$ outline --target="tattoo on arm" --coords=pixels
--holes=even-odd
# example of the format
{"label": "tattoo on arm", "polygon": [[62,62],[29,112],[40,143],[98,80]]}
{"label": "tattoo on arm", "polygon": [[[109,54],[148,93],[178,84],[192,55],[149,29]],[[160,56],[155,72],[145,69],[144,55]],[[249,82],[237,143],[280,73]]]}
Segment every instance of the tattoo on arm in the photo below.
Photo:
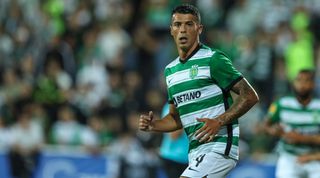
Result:
{"label": "tattoo on arm", "polygon": [[250,84],[249,84],[245,78],[244,78],[238,82],[233,86],[231,90],[240,96],[238,96],[238,97],[228,110],[219,118],[219,121],[221,125],[225,125],[230,123],[234,120],[240,117],[252,108],[253,105],[257,103],[259,99],[257,94]]}

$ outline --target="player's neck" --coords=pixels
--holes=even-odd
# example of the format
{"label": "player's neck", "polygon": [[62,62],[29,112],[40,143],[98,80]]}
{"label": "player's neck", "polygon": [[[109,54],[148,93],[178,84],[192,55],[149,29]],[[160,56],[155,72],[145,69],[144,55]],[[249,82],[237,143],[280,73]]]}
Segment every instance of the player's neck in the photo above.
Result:
{"label": "player's neck", "polygon": [[200,45],[200,43],[198,42],[196,43],[194,43],[192,47],[188,50],[184,50],[180,48],[178,51],[179,55],[181,61],[185,61],[193,55],[194,51],[197,50]]}
{"label": "player's neck", "polygon": [[311,94],[310,96],[306,97],[296,96],[296,97],[298,101],[301,105],[306,106],[311,102],[312,98]]}

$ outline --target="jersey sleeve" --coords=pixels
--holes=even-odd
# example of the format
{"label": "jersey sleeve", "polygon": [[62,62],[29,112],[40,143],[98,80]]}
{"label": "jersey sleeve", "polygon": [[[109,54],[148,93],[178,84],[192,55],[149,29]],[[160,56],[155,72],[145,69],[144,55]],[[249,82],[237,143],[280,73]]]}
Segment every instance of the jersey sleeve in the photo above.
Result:
{"label": "jersey sleeve", "polygon": [[230,90],[234,84],[235,84],[243,78],[241,73],[234,68],[231,61],[226,55],[219,51],[217,51],[212,57],[210,61],[210,68],[211,78],[213,78],[222,89],[226,91]]}
{"label": "jersey sleeve", "polygon": [[280,118],[279,115],[280,106],[279,108],[279,103],[278,101],[273,103],[269,106],[269,107],[267,115],[268,115],[268,117],[271,121],[273,123],[279,122]]}

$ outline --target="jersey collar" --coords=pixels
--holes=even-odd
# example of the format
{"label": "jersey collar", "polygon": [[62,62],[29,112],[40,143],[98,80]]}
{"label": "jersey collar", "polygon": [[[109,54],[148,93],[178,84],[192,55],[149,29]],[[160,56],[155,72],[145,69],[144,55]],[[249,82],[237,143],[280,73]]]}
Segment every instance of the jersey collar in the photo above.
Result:
{"label": "jersey collar", "polygon": [[179,59],[180,63],[184,63],[183,64],[187,62],[195,53],[199,51],[199,50],[202,46],[202,45],[200,42],[198,45],[192,52],[185,60],[181,60],[180,56]]}

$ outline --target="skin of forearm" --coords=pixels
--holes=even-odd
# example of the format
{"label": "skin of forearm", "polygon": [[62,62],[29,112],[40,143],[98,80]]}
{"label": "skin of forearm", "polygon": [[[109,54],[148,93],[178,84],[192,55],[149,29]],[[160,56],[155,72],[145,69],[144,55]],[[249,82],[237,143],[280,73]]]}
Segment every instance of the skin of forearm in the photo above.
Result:
{"label": "skin of forearm", "polygon": [[302,139],[300,139],[300,143],[311,144],[320,145],[320,135],[313,135],[311,136],[304,136],[304,138]]}
{"label": "skin of forearm", "polygon": [[320,153],[317,153],[313,155],[314,159],[316,160],[320,160]]}
{"label": "skin of forearm", "polygon": [[180,118],[175,118],[170,114],[169,114],[164,117],[165,118],[154,120],[152,122],[152,129],[150,130],[157,132],[170,132],[175,131],[182,128],[182,123],[176,120]]}
{"label": "skin of forearm", "polygon": [[320,160],[320,153],[309,153],[311,154],[302,155],[298,157],[299,162],[305,163],[311,161],[316,160]]}
{"label": "skin of forearm", "polygon": [[221,125],[225,125],[231,123],[233,120],[237,119],[243,115],[253,107],[259,100],[259,99],[257,95],[253,89],[249,86],[247,87],[240,87],[239,91],[239,95],[238,97],[228,110],[223,114],[218,119]]}
{"label": "skin of forearm", "polygon": [[270,135],[277,137],[281,137],[282,136],[284,131],[283,132],[283,128],[280,125],[275,123],[276,124],[271,123],[270,118],[265,118],[265,122],[263,123],[263,127],[264,131]]}
{"label": "skin of forearm", "polygon": [[[313,140],[315,144],[320,145],[320,136],[318,134],[317,136],[313,136],[315,137],[311,140]],[[319,156],[320,158],[320,153]]]}

